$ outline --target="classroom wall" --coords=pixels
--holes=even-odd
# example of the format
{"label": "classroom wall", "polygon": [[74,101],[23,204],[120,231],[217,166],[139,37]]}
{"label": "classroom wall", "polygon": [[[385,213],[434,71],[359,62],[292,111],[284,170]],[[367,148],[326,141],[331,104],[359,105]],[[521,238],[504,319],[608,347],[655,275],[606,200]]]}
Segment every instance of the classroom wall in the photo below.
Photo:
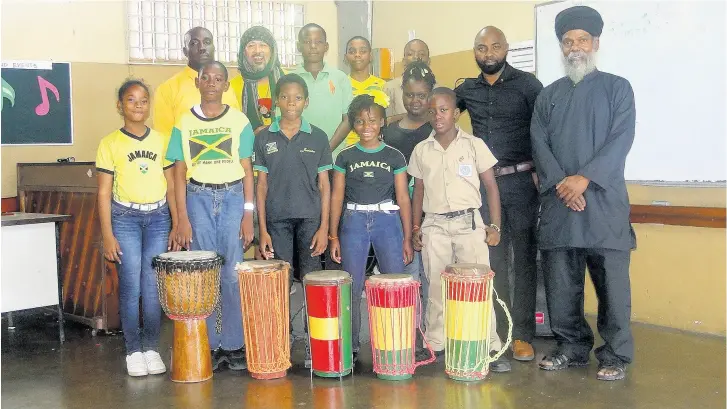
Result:
{"label": "classroom wall", "polygon": [[[638,248],[631,254],[632,320],[686,330],[725,336],[726,241],[724,228],[706,228],[652,224],[634,224]],[[440,84],[453,87],[458,78],[473,77],[479,74],[472,52],[473,37],[484,26],[493,25],[502,29],[511,43],[535,39],[534,7],[537,2],[418,2],[374,1],[372,38],[374,47],[392,48],[396,62],[395,74],[399,75],[402,68],[400,62],[410,29],[429,45],[432,58],[431,66]],[[667,201],[673,206],[712,207],[725,208],[726,188],[711,188],[667,187],[633,184],[628,186],[631,203],[635,205],[651,205],[653,201]],[[597,312],[597,301],[590,282],[586,289],[586,310],[590,315]],[[471,132],[469,117],[464,113],[459,122],[463,129]]]}
{"label": "classroom wall", "polygon": [[[129,76],[142,77],[153,89],[180,70],[182,66],[146,65],[127,64],[126,2],[119,0],[89,1],[17,0],[3,0],[0,5],[0,57],[4,60],[50,60],[71,62],[72,79],[74,144],[69,146],[3,146],[0,153],[1,159],[2,197],[16,196],[16,165],[20,162],[45,162],[72,156],[78,161],[94,161],[99,139],[123,124],[115,109],[115,92],[122,81]],[[339,65],[337,9],[333,0],[297,1],[306,5],[306,22],[317,22],[326,28],[330,45],[328,60],[334,67]]]}

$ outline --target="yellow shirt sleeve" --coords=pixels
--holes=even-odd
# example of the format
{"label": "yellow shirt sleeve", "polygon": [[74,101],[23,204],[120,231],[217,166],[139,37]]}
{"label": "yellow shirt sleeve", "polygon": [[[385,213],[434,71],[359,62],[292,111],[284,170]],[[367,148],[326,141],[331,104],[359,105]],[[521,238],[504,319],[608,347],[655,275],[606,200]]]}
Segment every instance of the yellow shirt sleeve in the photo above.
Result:
{"label": "yellow shirt sleeve", "polygon": [[99,146],[96,158],[96,168],[100,171],[114,175],[115,168],[113,158],[113,153],[111,143],[111,138],[106,137],[101,140]]}
{"label": "yellow shirt sleeve", "polygon": [[165,83],[157,88],[154,99],[153,112],[153,123],[154,129],[162,135],[165,142],[169,140],[175,122],[175,118],[173,106],[173,97],[171,94],[171,87]]}

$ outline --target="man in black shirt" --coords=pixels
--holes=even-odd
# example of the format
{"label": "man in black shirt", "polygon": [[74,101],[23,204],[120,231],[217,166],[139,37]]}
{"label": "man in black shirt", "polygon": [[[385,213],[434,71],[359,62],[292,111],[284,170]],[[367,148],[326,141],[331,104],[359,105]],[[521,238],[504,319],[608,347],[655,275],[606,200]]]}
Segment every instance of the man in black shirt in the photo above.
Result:
{"label": "man in black shirt", "polygon": [[[477,34],[474,43],[474,57],[482,73],[476,78],[469,78],[455,88],[458,106],[461,111],[467,110],[470,115],[474,135],[483,139],[498,161],[494,170],[500,193],[502,208],[501,243],[489,249],[492,268],[496,272],[495,287],[499,296],[512,308],[513,328],[513,358],[527,362],[535,357],[531,343],[535,333],[536,253],[535,229],[538,209],[538,195],[536,187],[530,135],[530,123],[536,98],[543,87],[534,75],[515,69],[506,62],[508,46],[504,33],[496,27],[486,27]],[[507,321],[501,309],[497,309],[498,333],[503,337],[507,332]],[[484,198],[481,210],[485,223],[490,223],[487,202]],[[509,270],[513,273],[514,300],[510,300]],[[507,362],[491,369],[495,371],[506,371],[511,368]]]}

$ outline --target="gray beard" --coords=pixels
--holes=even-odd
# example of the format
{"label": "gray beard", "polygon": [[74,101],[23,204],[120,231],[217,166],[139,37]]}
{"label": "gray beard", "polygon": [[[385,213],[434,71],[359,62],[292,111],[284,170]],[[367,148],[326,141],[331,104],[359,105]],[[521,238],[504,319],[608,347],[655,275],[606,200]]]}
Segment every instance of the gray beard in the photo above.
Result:
{"label": "gray beard", "polygon": [[[571,52],[567,57],[562,55],[562,62],[565,69],[565,74],[576,84],[583,80],[584,77],[595,70],[597,61],[597,52],[586,53],[581,51]],[[575,56],[585,56],[585,58],[572,58]]]}

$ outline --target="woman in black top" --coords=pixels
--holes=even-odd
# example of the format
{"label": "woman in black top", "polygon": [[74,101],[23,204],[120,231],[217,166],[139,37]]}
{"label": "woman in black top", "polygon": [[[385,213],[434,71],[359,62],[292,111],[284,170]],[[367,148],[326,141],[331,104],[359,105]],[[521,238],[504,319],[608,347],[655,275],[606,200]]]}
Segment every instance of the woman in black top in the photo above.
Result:
{"label": "woman in black top", "polygon": [[[407,185],[406,161],[403,154],[382,141],[381,132],[385,119],[385,107],[376,102],[376,97],[369,95],[360,95],[353,100],[349,108],[348,117],[351,126],[360,137],[359,142],[342,150],[335,160],[329,229],[329,244],[332,258],[343,265],[343,269],[352,275],[352,330],[354,362],[357,358],[359,346],[360,312],[360,301],[365,279],[366,260],[372,244],[381,273],[403,273],[405,264],[411,263],[413,250],[410,242],[411,234],[411,208]],[[339,240],[339,219],[341,223]]]}

